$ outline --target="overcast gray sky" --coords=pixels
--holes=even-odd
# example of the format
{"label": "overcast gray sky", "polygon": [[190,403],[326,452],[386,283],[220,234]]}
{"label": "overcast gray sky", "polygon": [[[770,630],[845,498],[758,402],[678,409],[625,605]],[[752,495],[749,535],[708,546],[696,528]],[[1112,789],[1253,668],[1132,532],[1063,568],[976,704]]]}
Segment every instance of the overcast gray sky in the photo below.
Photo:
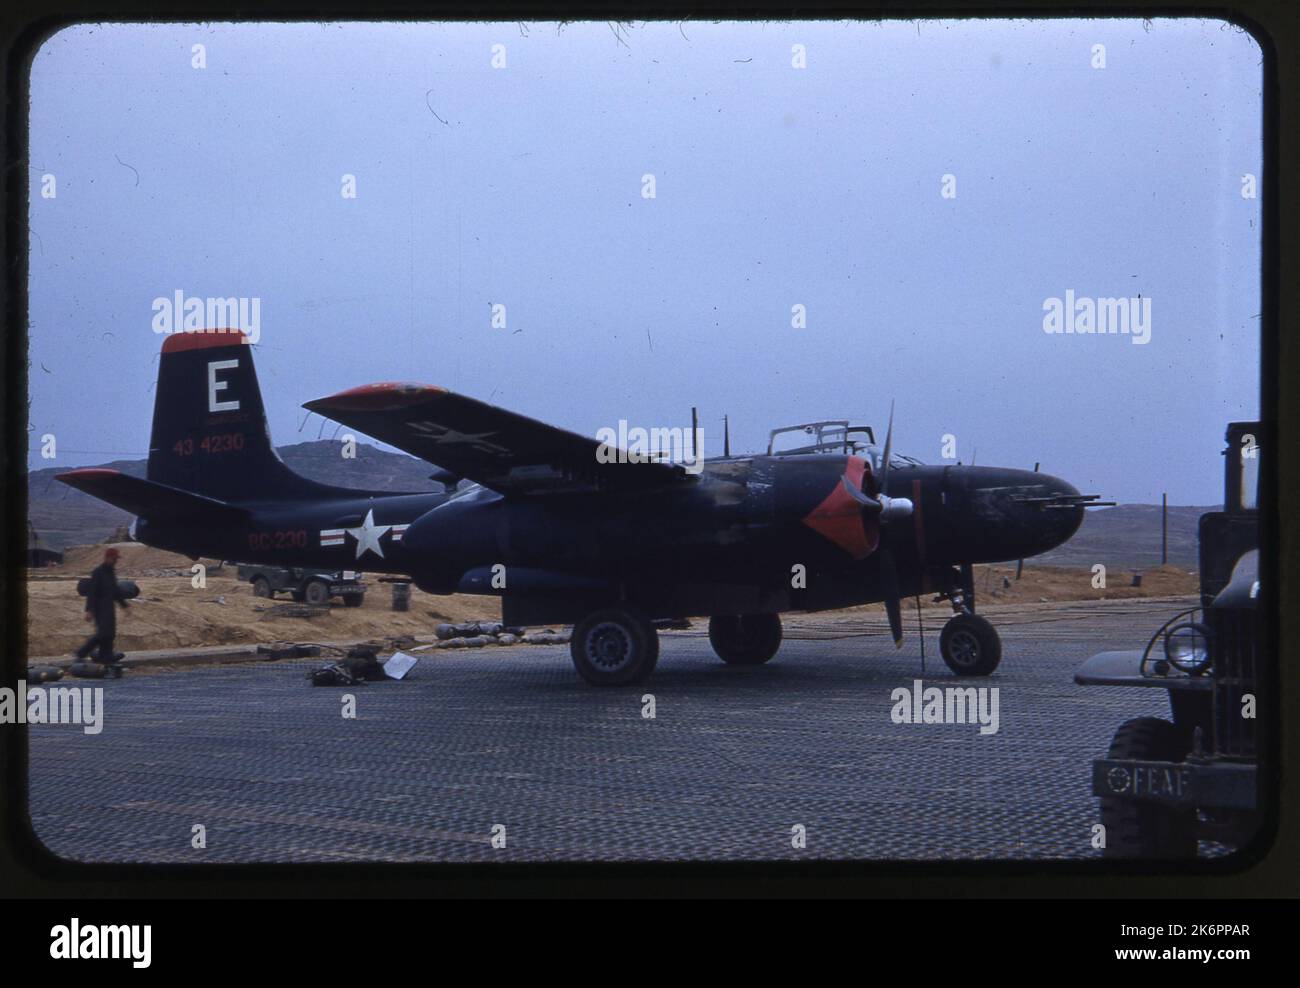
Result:
{"label": "overcast gray sky", "polygon": [[[158,348],[153,300],[174,295],[260,298],[258,365],[276,443],[316,439],[322,422],[299,404],[343,388],[385,379],[431,382],[593,436],[602,426],[687,424],[691,404],[700,405],[706,452],[721,452],[721,416],[730,414],[734,449],[761,449],[771,426],[837,416],[883,425],[894,398],[898,449],[938,463],[944,434],[954,434],[961,460],[1044,469],[1118,501],[1217,503],[1225,422],[1258,416],[1260,200],[1243,197],[1243,176],[1261,174],[1261,54],[1252,37],[1223,22],[1160,20],[766,24],[170,25],[69,27],[46,41],[33,62],[31,113],[31,467],[84,465],[147,452]],[[1078,297],[1151,299],[1150,338],[1045,333],[1044,302],[1070,290]],[[58,460],[39,458],[40,435],[57,436]],[[505,305],[505,328],[492,326],[492,305]],[[356,198],[343,197],[344,175],[355,176]]]}

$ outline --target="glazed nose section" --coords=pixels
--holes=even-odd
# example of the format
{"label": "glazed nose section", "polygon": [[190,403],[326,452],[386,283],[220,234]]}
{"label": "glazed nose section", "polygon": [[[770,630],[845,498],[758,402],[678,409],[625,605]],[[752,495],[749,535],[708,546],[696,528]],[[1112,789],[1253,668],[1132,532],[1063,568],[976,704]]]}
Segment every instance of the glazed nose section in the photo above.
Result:
{"label": "glazed nose section", "polygon": [[966,502],[966,521],[979,545],[979,555],[993,562],[1028,557],[1051,550],[1069,540],[1079,528],[1084,514],[1080,493],[1072,484],[1050,475],[1017,469],[972,467],[963,469],[963,475],[956,479]]}

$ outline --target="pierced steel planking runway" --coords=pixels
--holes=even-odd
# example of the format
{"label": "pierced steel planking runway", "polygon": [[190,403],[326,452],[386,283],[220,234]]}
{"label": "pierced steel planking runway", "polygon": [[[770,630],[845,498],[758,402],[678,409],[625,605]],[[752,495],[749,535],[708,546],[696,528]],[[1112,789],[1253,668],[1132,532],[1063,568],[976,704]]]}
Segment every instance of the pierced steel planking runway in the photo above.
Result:
{"label": "pierced steel planking runway", "polygon": [[[1107,648],[1140,647],[1177,607],[1166,600],[1040,607],[1029,613],[990,615],[1005,637],[1003,664],[990,679],[956,680],[937,657],[937,626],[927,629],[925,686],[998,686],[1000,731],[983,737],[975,724],[893,724],[891,691],[922,676],[915,627],[897,652],[878,619],[825,624],[793,617],[781,653],[766,667],[733,670],[715,659],[701,631],[663,633],[659,668],[641,687],[601,691],[579,681],[564,646],[426,652],[406,680],[348,688],[312,688],[304,677],[324,660],[194,668],[104,682],[64,680],[60,685],[104,686],[104,731],[90,737],[74,726],[30,727],[30,812],[35,833],[55,855],[83,862],[242,862],[704,859],[1091,859],[1095,803],[1089,792],[1090,760],[1104,754],[1115,727],[1130,717],[1168,715],[1164,691],[1076,687],[1071,674],[1090,653]],[[344,693],[356,696],[356,720],[340,716]],[[190,847],[195,823],[206,828],[207,849]],[[792,826],[806,827],[807,848],[792,848]],[[641,717],[645,692],[655,696],[656,719]],[[505,826],[506,847],[491,845],[496,824]]]}

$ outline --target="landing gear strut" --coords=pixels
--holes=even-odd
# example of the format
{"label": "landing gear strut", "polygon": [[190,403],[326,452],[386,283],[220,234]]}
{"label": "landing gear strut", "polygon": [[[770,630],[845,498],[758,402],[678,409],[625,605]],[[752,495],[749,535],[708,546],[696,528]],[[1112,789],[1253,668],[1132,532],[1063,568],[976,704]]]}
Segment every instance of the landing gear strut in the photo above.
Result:
{"label": "landing gear strut", "polygon": [[1000,663],[1002,649],[999,635],[992,624],[975,613],[975,601],[973,571],[970,564],[962,564],[959,577],[939,597],[950,601],[955,615],[945,624],[940,637],[940,649],[943,660],[954,673],[960,676],[985,676],[991,674]]}
{"label": "landing gear strut", "polygon": [[600,686],[621,686],[641,681],[653,671],[659,654],[659,644],[656,631],[647,617],[636,609],[621,606],[603,609],[590,613],[575,625],[570,642],[571,656],[578,673],[590,684]]}

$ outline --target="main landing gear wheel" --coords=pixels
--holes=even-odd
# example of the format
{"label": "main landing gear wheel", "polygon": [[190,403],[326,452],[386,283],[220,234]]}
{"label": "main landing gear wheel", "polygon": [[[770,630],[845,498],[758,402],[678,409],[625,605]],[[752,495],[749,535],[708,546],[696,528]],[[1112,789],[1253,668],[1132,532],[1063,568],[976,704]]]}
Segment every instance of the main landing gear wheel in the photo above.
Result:
{"label": "main landing gear wheel", "polygon": [[940,649],[943,660],[954,673],[960,676],[987,676],[997,668],[1001,658],[1001,642],[997,632],[991,623],[975,614],[961,613],[952,617],[943,627],[940,638]]}
{"label": "main landing gear wheel", "polygon": [[753,666],[765,663],[776,655],[782,640],[782,624],[778,614],[747,614],[712,616],[709,623],[709,638],[715,653],[728,665]]}
{"label": "main landing gear wheel", "polygon": [[608,608],[588,614],[574,627],[570,642],[571,655],[577,672],[590,684],[600,686],[620,686],[638,682],[649,675],[657,662],[659,647],[657,633],[649,619],[638,611],[622,608]]}

